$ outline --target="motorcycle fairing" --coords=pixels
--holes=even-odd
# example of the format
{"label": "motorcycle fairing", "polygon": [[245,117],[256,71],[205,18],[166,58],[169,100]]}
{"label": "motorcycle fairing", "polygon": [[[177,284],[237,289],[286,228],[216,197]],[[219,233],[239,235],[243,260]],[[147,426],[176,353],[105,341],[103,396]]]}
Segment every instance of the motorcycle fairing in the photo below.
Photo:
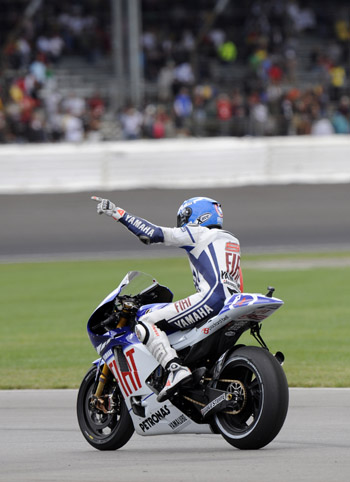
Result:
{"label": "motorcycle fairing", "polygon": [[118,295],[122,295],[133,296],[137,295],[147,297],[147,294],[156,291],[158,295],[159,301],[169,302],[172,301],[173,293],[166,287],[159,284],[157,280],[146,274],[138,271],[129,271],[126,275],[116,289],[109,293],[96,308],[90,317],[90,320],[100,308],[114,301]]}
{"label": "motorcycle fairing", "polygon": [[[129,329],[124,328],[119,330],[114,330],[113,333],[118,333],[120,336],[101,348],[103,362],[108,365],[118,383],[133,422],[136,432],[141,435],[148,435],[182,433],[212,433],[210,426],[206,424],[197,424],[170,402],[161,403],[157,402],[156,395],[145,381],[152,372],[157,369],[158,363],[143,344],[138,341],[136,337],[132,337]],[[143,408],[141,411],[135,409],[135,405]],[[99,365],[102,361],[96,360],[94,365]],[[142,411],[145,416],[139,416]],[[121,330],[127,332],[122,335]]]}
{"label": "motorcycle fairing", "polygon": [[138,310],[136,316],[136,320],[139,320],[142,316],[151,312],[157,311],[163,308],[169,304],[170,303],[152,303],[154,304],[149,304],[141,306]]}
{"label": "motorcycle fairing", "polygon": [[98,335],[90,331],[89,330],[89,335],[91,342],[99,355],[103,358],[106,351],[114,347],[119,346],[123,347],[131,345],[140,343],[136,335],[130,327],[124,327],[122,328],[117,328],[106,333],[102,335]]}
{"label": "motorcycle fairing", "polygon": [[133,408],[129,412],[134,424],[135,430],[138,434],[143,436],[180,433],[211,434],[213,431],[208,423],[199,424],[190,419],[186,414],[176,407],[168,400],[162,403],[157,402],[156,397],[153,393],[151,396],[144,397],[139,402],[145,409],[145,416],[141,417],[134,413]]}
{"label": "motorcycle fairing", "polygon": [[[239,308],[246,307],[250,307],[254,306],[254,312],[262,307],[266,308],[268,307],[272,307],[271,313],[267,310],[265,318],[274,312],[278,308],[283,305],[283,301],[277,298],[269,297],[259,294],[242,293],[238,293],[233,295],[226,301],[224,306],[220,312],[223,313],[231,309],[237,310]],[[251,308],[246,310],[246,314],[252,312]]]}
{"label": "motorcycle fairing", "polygon": [[245,329],[249,329],[252,323],[259,323],[269,316],[275,311],[283,305],[283,301],[277,298],[267,297],[261,294],[245,294],[235,294],[227,300],[219,314],[202,323],[191,329],[173,333],[169,335],[170,341],[175,350],[180,350],[198,343],[227,325],[231,323],[230,328],[233,332],[239,326],[240,331],[244,331]]}

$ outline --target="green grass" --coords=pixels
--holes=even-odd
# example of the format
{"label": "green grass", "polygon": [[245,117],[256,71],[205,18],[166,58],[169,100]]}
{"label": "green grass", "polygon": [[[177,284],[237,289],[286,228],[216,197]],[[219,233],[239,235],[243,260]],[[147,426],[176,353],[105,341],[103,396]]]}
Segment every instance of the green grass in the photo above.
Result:
{"label": "green grass", "polygon": [[[171,259],[89,261],[13,264],[0,265],[1,288],[0,293],[0,388],[77,388],[90,363],[98,357],[89,341],[86,331],[86,323],[90,314],[107,293],[113,290],[127,271],[134,269],[150,273],[162,283],[170,287],[178,299],[193,292],[192,278],[186,257]],[[285,304],[277,313],[263,323],[262,334],[272,352],[283,351],[286,357],[285,370],[290,386],[324,386],[335,387],[350,386],[350,306],[348,300],[350,277],[350,267],[277,270],[244,269],[244,261],[262,260],[266,257],[246,256],[243,260],[245,292],[265,292],[268,284],[276,287],[276,296],[284,300]],[[256,344],[251,335],[244,334],[245,344]],[[303,255],[291,259],[301,259]],[[268,255],[267,259],[277,259]]]}

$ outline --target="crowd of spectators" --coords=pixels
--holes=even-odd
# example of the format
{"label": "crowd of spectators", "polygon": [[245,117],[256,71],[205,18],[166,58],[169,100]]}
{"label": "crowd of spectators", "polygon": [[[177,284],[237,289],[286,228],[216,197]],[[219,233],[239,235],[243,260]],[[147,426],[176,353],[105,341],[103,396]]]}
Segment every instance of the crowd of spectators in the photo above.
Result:
{"label": "crowd of spectators", "polygon": [[145,74],[149,81],[157,83],[157,101],[154,108],[168,106],[169,117],[164,121],[164,135],[229,135],[240,136],[328,134],[335,133],[350,133],[350,9],[346,1],[324,2],[299,2],[295,0],[254,0],[239,6],[234,2],[229,2],[223,14],[211,25],[210,17],[197,17],[199,23],[206,28],[197,29],[184,1],[178,3],[167,31],[158,25],[165,25],[167,10],[154,0],[148,0],[153,6],[158,5],[157,15],[149,13],[143,39]]}
{"label": "crowd of spectators", "polygon": [[88,139],[100,139],[101,122],[106,111],[107,99],[98,92],[86,99],[73,90],[69,95],[64,95],[56,88],[55,69],[66,55],[84,58],[87,62],[92,64],[100,57],[110,54],[110,33],[106,20],[110,6],[108,0],[77,2],[57,1],[43,2],[35,15],[31,16],[24,10],[31,2],[20,0],[9,0],[0,5],[0,43],[1,50],[0,111],[0,143],[49,142],[65,141],[78,142]]}
{"label": "crowd of spectators", "polygon": [[[2,30],[14,34],[0,39],[2,50],[0,96],[0,143],[43,142],[153,138],[192,136],[250,136],[350,134],[350,10],[345,0],[336,0],[326,8],[318,2],[299,2],[295,0],[253,0],[237,6],[236,2],[228,2],[224,11],[213,14],[215,0],[170,1],[142,0],[142,64],[147,88],[143,105],[126,104],[119,112],[112,111],[110,101],[102,90],[87,98],[74,91],[64,97],[57,88],[54,71],[64,57],[78,56],[93,66],[101,57],[111,56],[110,0],[64,1],[53,0],[43,3],[40,14],[30,17],[6,9],[8,25],[2,25]],[[299,56],[301,45],[307,46],[310,38],[314,43],[306,58]],[[112,120],[118,128],[111,131],[105,128],[105,119]]]}

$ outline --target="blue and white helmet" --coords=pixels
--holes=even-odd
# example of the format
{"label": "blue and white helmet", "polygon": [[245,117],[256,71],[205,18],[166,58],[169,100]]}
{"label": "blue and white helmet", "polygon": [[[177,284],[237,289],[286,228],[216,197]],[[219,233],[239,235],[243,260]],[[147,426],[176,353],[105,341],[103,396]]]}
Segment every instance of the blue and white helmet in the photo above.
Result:
{"label": "blue and white helmet", "polygon": [[217,228],[222,228],[223,222],[223,215],[220,203],[210,198],[204,197],[194,197],[184,202],[180,207],[177,214],[177,227],[182,227],[191,224],[198,225],[210,228],[214,227]]}

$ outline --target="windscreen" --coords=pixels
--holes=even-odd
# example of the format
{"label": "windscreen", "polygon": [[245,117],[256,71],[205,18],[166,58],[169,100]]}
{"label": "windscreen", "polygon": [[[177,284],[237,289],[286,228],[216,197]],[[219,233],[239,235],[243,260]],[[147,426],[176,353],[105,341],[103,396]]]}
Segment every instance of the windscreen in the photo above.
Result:
{"label": "windscreen", "polygon": [[120,295],[133,297],[144,292],[149,290],[149,289],[158,285],[158,283],[152,276],[142,272],[136,271],[132,271],[127,274],[127,283],[121,290]]}

